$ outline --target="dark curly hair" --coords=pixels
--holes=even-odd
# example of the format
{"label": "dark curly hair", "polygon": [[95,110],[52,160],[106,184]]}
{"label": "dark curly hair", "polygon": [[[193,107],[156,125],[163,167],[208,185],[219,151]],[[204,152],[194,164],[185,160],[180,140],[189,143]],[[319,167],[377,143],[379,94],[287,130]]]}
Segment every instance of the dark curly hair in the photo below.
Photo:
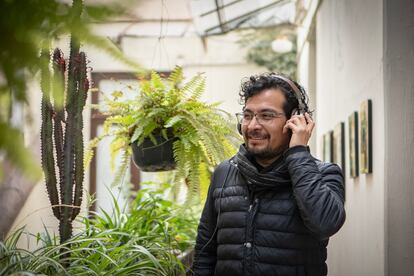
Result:
{"label": "dark curly hair", "polygon": [[282,76],[291,80],[299,89],[301,93],[301,99],[300,99],[303,104],[305,111],[311,115],[312,113],[309,108],[308,103],[309,99],[306,92],[303,87],[283,74],[279,74],[271,72],[252,76],[246,80],[242,82],[241,89],[239,93],[241,105],[242,103],[244,106],[249,98],[260,93],[264,90],[273,88],[276,89],[280,89],[284,93],[286,100],[283,108],[285,114],[288,119],[291,117],[292,111],[298,107],[299,103],[294,91],[288,83],[282,79],[281,79],[276,76]]}

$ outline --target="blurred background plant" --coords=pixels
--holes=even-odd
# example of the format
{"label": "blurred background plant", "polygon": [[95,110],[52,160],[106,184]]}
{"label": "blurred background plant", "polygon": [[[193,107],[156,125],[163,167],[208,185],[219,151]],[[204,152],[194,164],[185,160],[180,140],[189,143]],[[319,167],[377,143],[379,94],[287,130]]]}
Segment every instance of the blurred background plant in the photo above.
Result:
{"label": "blurred background plant", "polygon": [[[245,30],[239,41],[240,45],[247,49],[247,54],[246,59],[250,62],[257,64],[257,65],[266,67],[269,71],[278,72],[282,72],[294,79],[296,78],[296,70],[297,66],[296,57],[296,44],[295,42],[296,36],[292,28],[285,26],[285,28],[268,28]],[[281,41],[284,45],[279,45]]]}
{"label": "blurred background plant", "polygon": [[[119,5],[112,4],[98,5],[84,4],[82,16],[76,16],[78,12],[67,3],[56,0],[38,0],[12,1],[0,1],[0,32],[3,36],[0,48],[0,164],[6,159],[19,168],[23,173],[32,178],[38,179],[42,176],[39,164],[32,159],[32,155],[24,146],[21,129],[23,125],[16,125],[12,122],[14,106],[28,104],[28,94],[27,89],[29,81],[33,78],[42,66],[39,56],[43,46],[52,45],[54,41],[68,34],[72,34],[77,40],[97,47],[104,50],[116,58],[138,69],[140,67],[124,57],[117,47],[105,38],[94,35],[91,31],[88,23],[101,21],[107,18],[119,15],[125,12]],[[2,174],[2,166],[0,166],[0,177]]]}
{"label": "blurred background plant", "polygon": [[[136,193],[135,198],[129,206],[122,211],[113,196],[113,204],[114,212],[112,216],[105,212],[101,215],[96,213],[91,217],[80,218],[81,227],[77,229],[78,233],[64,243],[59,243],[57,237],[50,234],[47,230],[34,236],[24,232],[24,229],[20,229],[13,233],[4,242],[0,242],[0,275],[10,275],[14,273],[21,273],[55,275],[182,275],[190,268],[181,263],[181,258],[193,247],[196,234],[196,229],[201,208],[191,208],[177,204],[164,198],[164,192],[172,187],[169,183],[150,183],[154,186],[158,186],[156,190],[143,189]],[[39,247],[33,252],[17,247],[17,241],[25,236],[36,239]],[[69,250],[70,254],[62,256],[62,249]]]}

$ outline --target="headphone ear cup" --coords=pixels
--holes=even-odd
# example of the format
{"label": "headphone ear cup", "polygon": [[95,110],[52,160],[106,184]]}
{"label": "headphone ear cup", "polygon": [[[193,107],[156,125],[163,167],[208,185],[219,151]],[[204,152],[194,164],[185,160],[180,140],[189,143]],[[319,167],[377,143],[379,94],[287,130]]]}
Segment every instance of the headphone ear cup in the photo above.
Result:
{"label": "headphone ear cup", "polygon": [[242,133],[241,124],[239,123],[237,123],[237,130],[240,135],[242,135]]}

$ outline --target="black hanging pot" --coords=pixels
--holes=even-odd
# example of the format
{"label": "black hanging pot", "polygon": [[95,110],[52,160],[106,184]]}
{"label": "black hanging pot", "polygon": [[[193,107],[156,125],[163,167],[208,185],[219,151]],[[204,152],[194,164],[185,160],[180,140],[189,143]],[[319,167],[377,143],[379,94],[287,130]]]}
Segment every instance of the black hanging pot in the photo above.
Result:
{"label": "black hanging pot", "polygon": [[142,144],[138,146],[136,142],[132,143],[133,159],[135,164],[138,166],[141,171],[148,172],[166,171],[175,169],[176,165],[173,154],[173,144],[178,138],[173,137],[166,140],[162,135],[154,135],[157,142],[156,146],[149,138],[146,138]]}

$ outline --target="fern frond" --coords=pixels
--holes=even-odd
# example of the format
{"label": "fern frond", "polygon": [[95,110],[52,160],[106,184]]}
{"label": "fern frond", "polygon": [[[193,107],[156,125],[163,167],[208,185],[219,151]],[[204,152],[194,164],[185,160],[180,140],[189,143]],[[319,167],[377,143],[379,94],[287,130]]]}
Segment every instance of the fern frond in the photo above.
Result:
{"label": "fern frond", "polygon": [[168,80],[170,88],[176,88],[178,84],[180,84],[184,78],[183,74],[183,70],[182,67],[178,66],[176,66],[173,70],[168,78]]}
{"label": "fern frond", "polygon": [[148,124],[144,126],[143,132],[140,140],[139,139],[140,143],[142,141],[143,143],[143,138],[148,137],[154,132],[154,130],[158,129],[159,127],[160,126],[156,123],[151,121],[152,122],[148,122]]}
{"label": "fern frond", "polygon": [[181,181],[176,181],[176,175],[175,177],[176,171],[173,171],[172,173],[171,192],[171,196],[173,201],[178,201],[178,198],[182,190],[183,184],[183,182]]}
{"label": "fern frond", "polygon": [[100,137],[96,137],[89,141],[87,148],[85,152],[84,159],[84,165],[85,169],[87,169],[94,155],[94,148],[96,148],[97,147],[99,142],[101,141],[103,137],[101,135]]}
{"label": "fern frond", "polygon": [[183,119],[181,115],[177,115],[175,116],[170,118],[165,122],[164,127],[166,128],[170,128],[179,123],[182,122],[182,118]]}
{"label": "fern frond", "polygon": [[140,87],[140,93],[143,95],[150,95],[152,90],[151,87],[151,83],[149,81],[145,80],[141,80],[139,85]]}
{"label": "fern frond", "polygon": [[111,142],[110,146],[111,166],[111,170],[114,170],[115,166],[115,161],[120,151],[124,152],[127,150],[125,149],[129,147],[129,141],[126,141],[126,137],[118,136]]}
{"label": "fern frond", "polygon": [[175,141],[173,144],[173,153],[177,166],[176,165],[176,170],[173,181],[174,185],[179,185],[180,181],[182,181],[186,176],[186,161],[184,157],[185,157],[185,151],[183,143],[179,140],[180,141]]}
{"label": "fern frond", "polygon": [[158,91],[162,91],[162,93],[165,89],[165,86],[163,81],[161,77],[157,72],[153,71],[151,73],[151,78],[150,83],[151,81],[151,86],[154,90]]}
{"label": "fern frond", "polygon": [[205,89],[205,86],[206,82],[204,77],[202,77],[195,88],[194,89],[191,98],[192,101],[196,101],[200,99],[201,96]]}
{"label": "fern frond", "polygon": [[169,139],[168,134],[167,128],[165,128],[161,130],[161,134],[164,139],[167,140]]}
{"label": "fern frond", "polygon": [[142,125],[138,125],[135,129],[135,131],[134,131],[132,136],[130,140],[130,143],[134,143],[137,140],[142,137],[143,129]]}
{"label": "fern frond", "polygon": [[198,155],[194,152],[189,152],[187,155],[188,160],[190,161],[192,165],[189,171],[188,172],[188,176],[186,179],[186,183],[188,187],[187,198],[186,200],[187,204],[190,204],[192,199],[199,198],[200,196],[200,192],[199,188],[200,188],[199,182],[200,176],[200,159]]}
{"label": "fern frond", "polygon": [[123,183],[124,182],[124,178],[126,175],[129,167],[131,155],[132,154],[130,148],[128,147],[123,149],[119,166],[117,170],[114,178],[112,182],[111,187],[113,187]]}
{"label": "fern frond", "polygon": [[203,206],[207,197],[209,185],[210,185],[211,173],[209,169],[208,163],[202,162],[201,162],[199,166],[200,166],[200,175],[199,179],[200,191],[200,198]]}
{"label": "fern frond", "polygon": [[186,94],[190,96],[190,97],[194,94],[194,90],[198,87],[199,87],[200,83],[202,83],[203,77],[202,78],[202,73],[200,73],[193,77],[186,83],[184,85],[181,89],[183,92],[181,92],[185,95]]}

